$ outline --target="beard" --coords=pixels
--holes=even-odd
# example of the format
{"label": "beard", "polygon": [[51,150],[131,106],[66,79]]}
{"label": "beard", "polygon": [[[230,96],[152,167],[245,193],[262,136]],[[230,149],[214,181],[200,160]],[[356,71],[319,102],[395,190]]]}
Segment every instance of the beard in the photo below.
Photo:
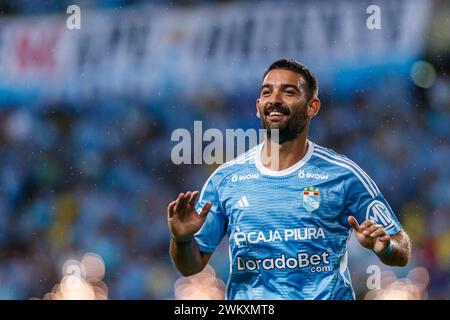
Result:
{"label": "beard", "polygon": [[[291,111],[286,105],[274,105],[276,106],[266,107],[260,114],[262,115],[261,120],[262,127],[266,130],[268,139],[272,139],[272,137],[276,137],[276,135],[273,131],[278,129],[278,138],[280,144],[295,139],[298,135],[302,133],[306,126],[308,122],[308,118],[306,105],[300,107],[296,107],[296,111]],[[277,111],[283,113],[287,117],[285,120],[278,122],[270,122],[268,118],[271,111]]]}

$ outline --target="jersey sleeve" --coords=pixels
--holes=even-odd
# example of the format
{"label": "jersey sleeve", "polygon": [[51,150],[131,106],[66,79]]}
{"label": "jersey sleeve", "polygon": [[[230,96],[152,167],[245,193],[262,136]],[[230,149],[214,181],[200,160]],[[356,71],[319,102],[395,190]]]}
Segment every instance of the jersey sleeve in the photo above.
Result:
{"label": "jersey sleeve", "polygon": [[346,192],[345,203],[345,223],[349,228],[347,217],[351,215],[355,217],[360,225],[365,220],[371,220],[382,226],[389,235],[397,234],[402,228],[402,227],[385,198],[381,193],[374,182],[365,172],[361,170],[353,173],[350,178],[346,180],[345,187]]}
{"label": "jersey sleeve", "polygon": [[207,202],[211,202],[212,206],[203,225],[199,231],[195,234],[195,238],[200,249],[200,251],[209,253],[214,251],[223,238],[226,232],[228,224],[228,220],[222,209],[222,206],[219,199],[218,192],[215,186],[214,174],[206,182],[202,190],[198,201],[195,207],[196,211],[200,213],[203,207]]}

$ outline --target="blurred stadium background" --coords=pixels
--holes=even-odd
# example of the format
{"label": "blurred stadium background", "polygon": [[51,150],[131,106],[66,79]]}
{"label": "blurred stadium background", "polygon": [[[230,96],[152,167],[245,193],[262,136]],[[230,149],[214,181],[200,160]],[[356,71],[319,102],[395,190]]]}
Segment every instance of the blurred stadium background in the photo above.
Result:
{"label": "blurred stadium background", "polygon": [[[182,278],[172,265],[168,255],[169,235],[166,220],[166,205],[182,191],[200,188],[215,166],[199,165],[174,166],[170,160],[172,131],[177,128],[192,129],[194,120],[203,120],[203,128],[260,128],[253,109],[263,71],[275,58],[288,57],[304,62],[318,77],[323,108],[312,123],[312,141],[331,147],[355,160],[378,184],[413,241],[412,259],[405,269],[381,266],[375,256],[351,240],[349,265],[357,299],[448,299],[450,295],[450,87],[450,2],[442,0],[338,1],[210,1],[32,0],[0,0],[0,299],[222,299],[229,268],[226,241],[222,242],[208,267],[198,276]],[[372,4],[380,5],[382,30],[368,30],[366,8]],[[66,8],[75,3],[81,8],[81,30],[68,30]],[[382,273],[381,290],[368,290],[366,284],[369,265],[379,265]]]}

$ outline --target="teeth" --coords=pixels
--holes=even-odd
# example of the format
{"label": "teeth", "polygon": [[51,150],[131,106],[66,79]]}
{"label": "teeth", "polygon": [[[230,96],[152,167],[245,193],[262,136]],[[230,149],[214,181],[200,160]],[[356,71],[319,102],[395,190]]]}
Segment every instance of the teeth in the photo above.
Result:
{"label": "teeth", "polygon": [[269,116],[277,116],[278,115],[282,116],[283,114],[282,113],[273,111],[274,112],[270,112]]}

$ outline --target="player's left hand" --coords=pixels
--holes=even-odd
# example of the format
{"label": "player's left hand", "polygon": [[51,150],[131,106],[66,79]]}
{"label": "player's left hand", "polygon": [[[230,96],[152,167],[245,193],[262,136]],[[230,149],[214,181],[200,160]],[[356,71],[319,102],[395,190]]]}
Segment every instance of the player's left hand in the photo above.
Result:
{"label": "player's left hand", "polygon": [[369,220],[365,220],[360,226],[354,216],[349,216],[348,221],[351,227],[354,229],[356,238],[363,247],[373,250],[377,255],[387,250],[391,241],[391,237],[387,234],[382,226],[376,224]]}

